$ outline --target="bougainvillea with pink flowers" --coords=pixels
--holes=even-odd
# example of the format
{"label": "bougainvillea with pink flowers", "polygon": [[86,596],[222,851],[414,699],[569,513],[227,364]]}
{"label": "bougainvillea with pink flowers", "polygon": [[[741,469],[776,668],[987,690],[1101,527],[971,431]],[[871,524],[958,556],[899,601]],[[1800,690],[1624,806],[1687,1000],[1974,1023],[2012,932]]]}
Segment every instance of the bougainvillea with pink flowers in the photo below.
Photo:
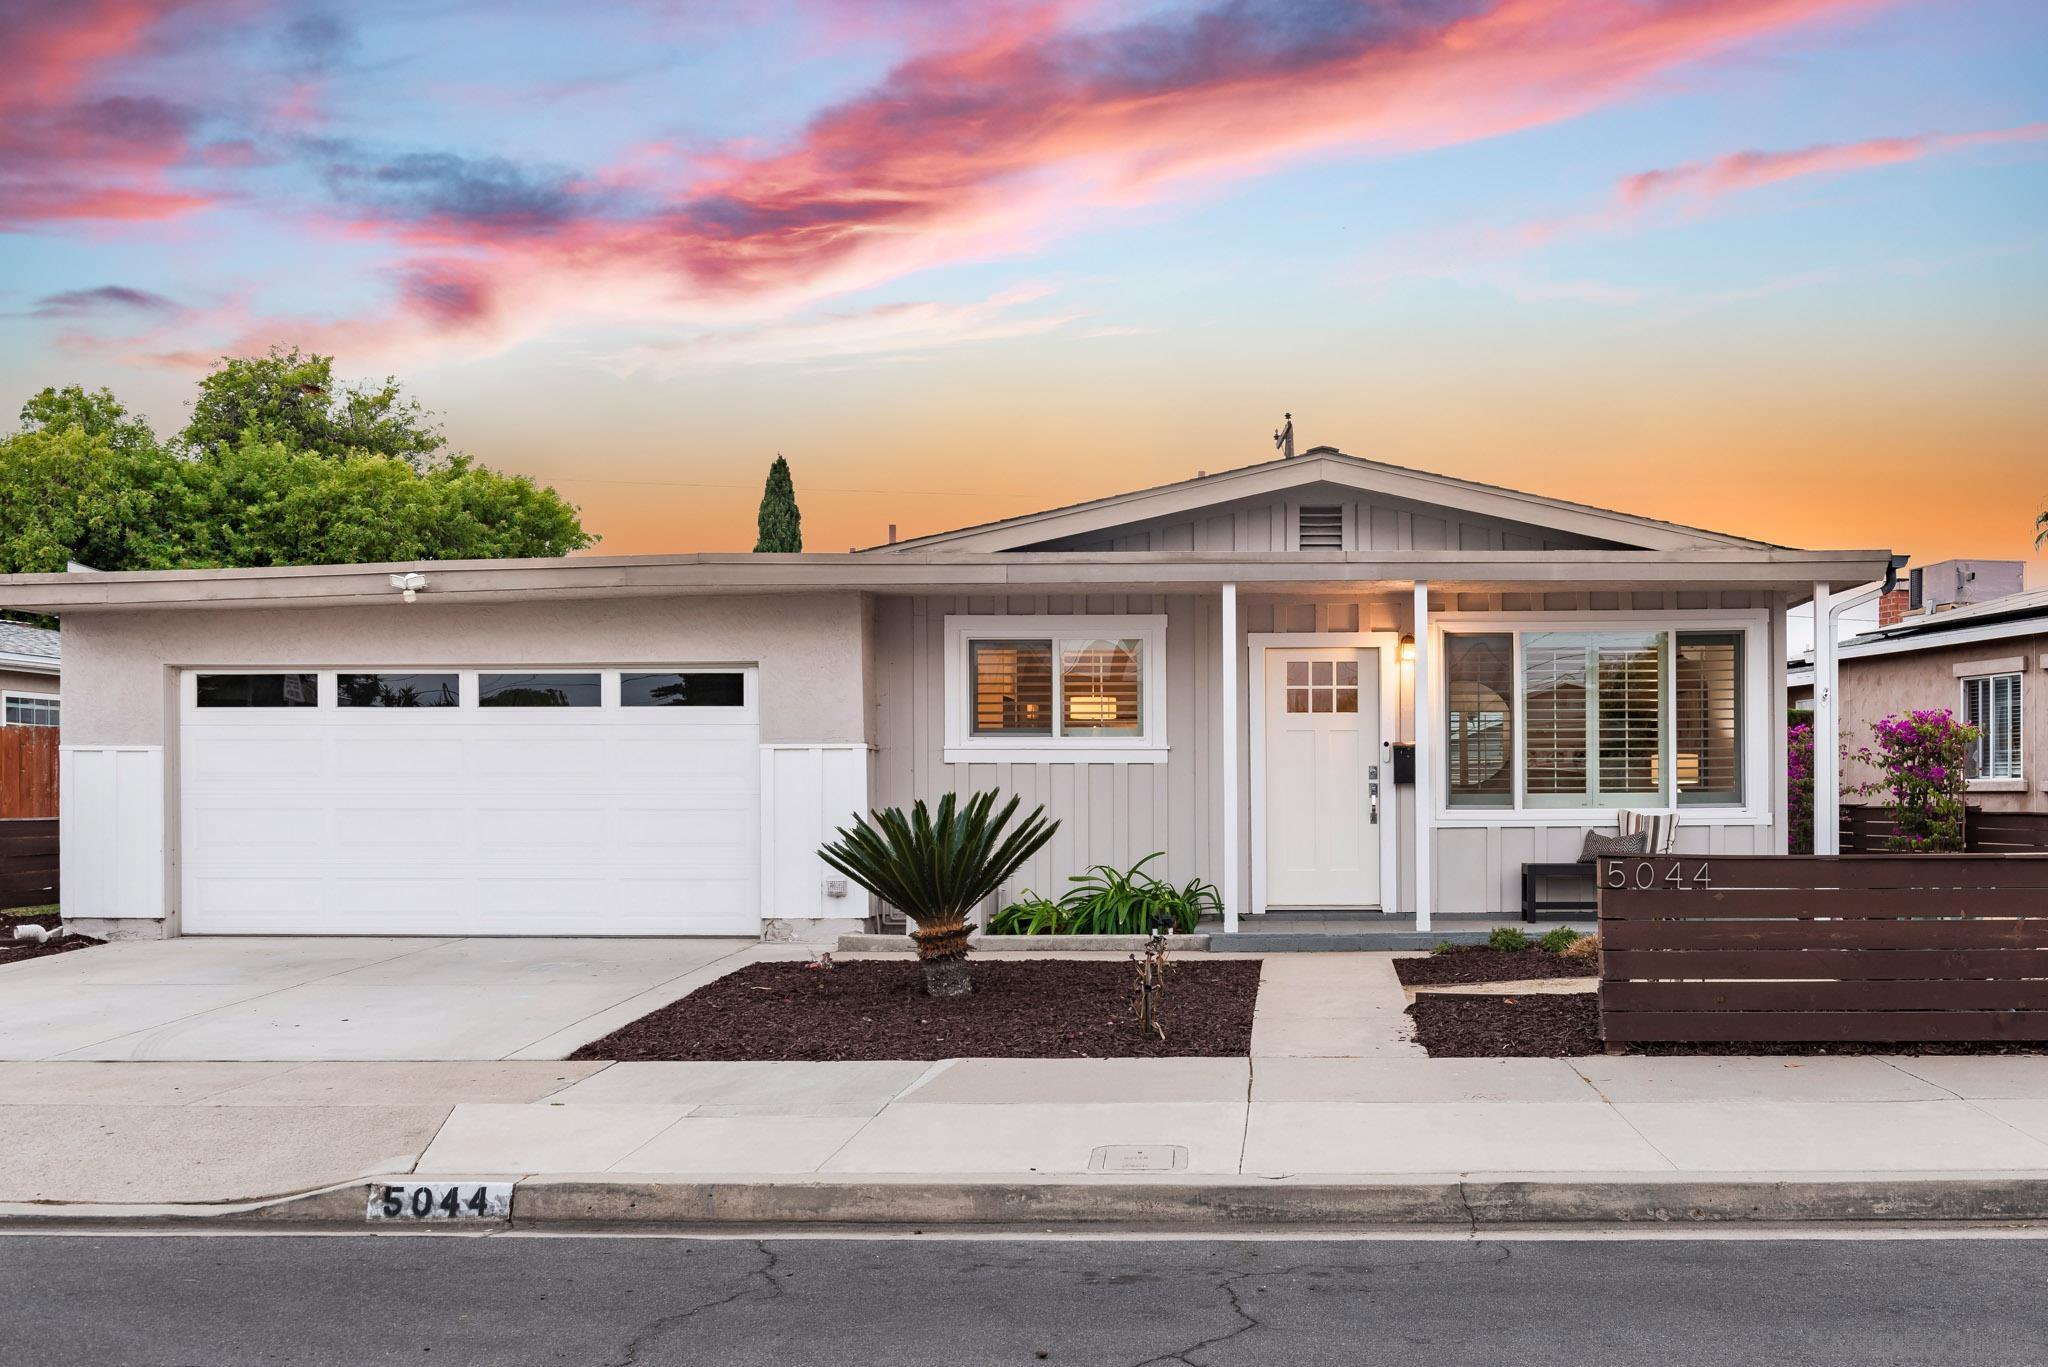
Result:
{"label": "bougainvillea with pink flowers", "polygon": [[1879,772],[1880,778],[1863,789],[1882,795],[1893,816],[1896,832],[1887,839],[1887,849],[1908,852],[1961,852],[1965,847],[1965,794],[1967,757],[1978,736],[1977,728],[1958,721],[1950,710],[1940,709],[1889,716],[1870,725],[1875,744],[1856,753],[1855,758]]}
{"label": "bougainvillea with pink flowers", "polygon": [[1789,852],[1795,854],[1811,854],[1814,850],[1814,732],[1808,711],[1793,711],[1788,729],[1788,774],[1790,803]]}

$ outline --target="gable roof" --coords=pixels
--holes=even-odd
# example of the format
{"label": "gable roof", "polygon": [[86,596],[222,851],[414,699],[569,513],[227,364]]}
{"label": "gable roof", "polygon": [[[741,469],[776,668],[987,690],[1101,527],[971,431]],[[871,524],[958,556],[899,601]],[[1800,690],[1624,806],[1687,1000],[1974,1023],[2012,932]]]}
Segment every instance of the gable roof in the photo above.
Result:
{"label": "gable roof", "polygon": [[1297,457],[1265,461],[1235,469],[866,549],[862,553],[926,549],[981,551],[1014,550],[1056,538],[1084,535],[1157,518],[1184,514],[1238,500],[1322,483],[1541,527],[1644,549],[1729,548],[1786,549],[1754,540],[1347,455],[1333,447],[1318,446]]}

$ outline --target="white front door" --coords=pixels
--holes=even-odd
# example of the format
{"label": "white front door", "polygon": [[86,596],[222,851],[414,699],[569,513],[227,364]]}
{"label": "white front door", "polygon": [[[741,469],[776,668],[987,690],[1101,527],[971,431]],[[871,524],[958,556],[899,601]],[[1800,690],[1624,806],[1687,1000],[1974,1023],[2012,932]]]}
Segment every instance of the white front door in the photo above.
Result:
{"label": "white front door", "polygon": [[1379,667],[1375,648],[1270,648],[1265,651],[1265,787],[1266,905],[1271,908],[1364,908],[1381,906],[1379,813],[1371,792],[1380,739]]}

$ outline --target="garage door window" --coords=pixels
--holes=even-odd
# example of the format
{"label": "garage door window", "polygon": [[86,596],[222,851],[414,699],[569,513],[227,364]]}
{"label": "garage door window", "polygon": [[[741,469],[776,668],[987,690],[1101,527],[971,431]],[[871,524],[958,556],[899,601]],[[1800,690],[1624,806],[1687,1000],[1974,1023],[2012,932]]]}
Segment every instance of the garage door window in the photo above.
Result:
{"label": "garage door window", "polygon": [[347,674],[337,674],[337,706],[351,708],[430,708],[459,706],[460,694],[458,676],[452,673],[401,673]]}
{"label": "garage door window", "polygon": [[669,707],[736,708],[745,706],[743,673],[735,671],[700,671],[696,672],[638,673],[626,672],[621,675],[620,704],[625,707]]}
{"label": "garage door window", "polygon": [[479,706],[521,708],[595,708],[601,705],[600,675],[595,673],[487,673],[479,675]]}
{"label": "garage door window", "polygon": [[284,674],[199,674],[196,680],[196,705],[201,708],[314,708],[318,703],[317,676],[311,673]]}

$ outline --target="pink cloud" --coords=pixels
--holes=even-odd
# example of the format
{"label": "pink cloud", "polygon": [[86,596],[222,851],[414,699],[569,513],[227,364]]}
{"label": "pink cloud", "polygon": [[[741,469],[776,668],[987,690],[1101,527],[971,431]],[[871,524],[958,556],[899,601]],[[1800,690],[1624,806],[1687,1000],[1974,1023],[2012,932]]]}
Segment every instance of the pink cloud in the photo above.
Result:
{"label": "pink cloud", "polygon": [[[393,317],[340,325],[331,339],[382,348],[448,335],[505,346],[565,321],[591,317],[704,322],[764,316],[948,262],[1030,250],[1046,238],[1162,197],[1214,189],[1304,157],[1359,152],[1388,155],[1479,139],[1560,120],[1626,98],[1665,71],[1810,22],[1871,7],[1877,0],[1421,0],[1401,6],[1290,6],[1226,0],[1198,14],[1094,29],[1066,24],[1068,5],[1016,6],[972,40],[913,54],[869,92],[820,114],[790,147],[767,155],[738,150],[696,158],[690,180],[654,206],[619,212],[599,194],[608,186],[647,184],[644,148],[631,166],[543,186],[494,173],[491,195],[473,194],[476,168],[449,164],[446,192],[413,178],[405,201],[367,196],[343,207],[358,230],[389,236],[441,260],[456,252],[483,264],[460,309],[419,308],[408,284]],[[515,217],[469,211],[514,195],[551,211]],[[390,189],[373,168],[356,168],[355,184]]]}
{"label": "pink cloud", "polygon": [[1632,210],[1681,195],[1709,199],[1808,176],[1837,174],[1904,163],[1978,146],[2048,140],[2048,122],[1950,135],[1935,134],[1870,139],[1857,142],[1819,145],[1787,151],[1744,151],[1675,167],[1646,171],[1624,178],[1616,187],[1618,202]]}

